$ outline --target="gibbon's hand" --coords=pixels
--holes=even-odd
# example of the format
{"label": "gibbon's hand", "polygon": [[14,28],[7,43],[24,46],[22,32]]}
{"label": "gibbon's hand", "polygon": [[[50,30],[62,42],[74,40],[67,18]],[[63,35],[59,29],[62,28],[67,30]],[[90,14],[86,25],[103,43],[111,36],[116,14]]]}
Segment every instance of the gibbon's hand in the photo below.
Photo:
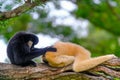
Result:
{"label": "gibbon's hand", "polygon": [[46,51],[50,51],[55,52],[58,50],[52,46],[48,46],[50,47],[46,47]]}

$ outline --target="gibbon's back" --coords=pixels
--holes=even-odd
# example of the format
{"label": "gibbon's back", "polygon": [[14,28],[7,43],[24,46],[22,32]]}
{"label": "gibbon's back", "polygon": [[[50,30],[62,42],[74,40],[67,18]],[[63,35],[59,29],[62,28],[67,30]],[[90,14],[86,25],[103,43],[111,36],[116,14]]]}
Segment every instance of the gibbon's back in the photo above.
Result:
{"label": "gibbon's back", "polygon": [[[55,49],[56,48],[57,48],[57,52],[54,53],[56,54],[60,54],[72,56],[76,56],[84,54],[90,55],[90,52],[81,46],[79,45],[67,42],[59,42],[61,41],[57,42],[54,44]],[[83,50],[84,50],[84,51],[83,52]]]}

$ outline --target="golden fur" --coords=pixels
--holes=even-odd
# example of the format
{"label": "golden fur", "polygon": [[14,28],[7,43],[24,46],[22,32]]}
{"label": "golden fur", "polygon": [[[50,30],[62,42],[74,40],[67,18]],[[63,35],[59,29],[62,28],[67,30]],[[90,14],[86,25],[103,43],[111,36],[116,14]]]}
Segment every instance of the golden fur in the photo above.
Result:
{"label": "golden fur", "polygon": [[113,54],[109,55],[102,56],[94,58],[91,58],[91,54],[88,50],[83,47],[79,45],[67,42],[56,42],[54,45],[55,48],[57,48],[57,52],[48,52],[45,54],[45,58],[48,62],[49,65],[53,67],[63,67],[73,63],[73,69],[75,72],[79,72],[87,70],[92,68],[104,62],[105,61],[106,61],[115,57]]}

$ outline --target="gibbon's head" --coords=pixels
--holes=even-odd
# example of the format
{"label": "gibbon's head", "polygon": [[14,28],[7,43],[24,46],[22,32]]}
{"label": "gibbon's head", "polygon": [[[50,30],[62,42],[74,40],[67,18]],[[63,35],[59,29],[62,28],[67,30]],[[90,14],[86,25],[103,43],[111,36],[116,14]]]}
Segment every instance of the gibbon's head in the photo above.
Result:
{"label": "gibbon's head", "polygon": [[28,43],[27,43],[30,49],[32,47],[33,43],[32,41],[28,41]]}
{"label": "gibbon's head", "polygon": [[48,62],[45,56],[45,55],[46,54],[42,55],[42,61],[46,64],[48,64]]}
{"label": "gibbon's head", "polygon": [[18,32],[14,35],[13,39],[16,39],[17,38],[26,43],[28,43],[28,41],[32,41],[35,46],[39,41],[38,37],[34,34],[32,33],[21,31],[19,32]]}

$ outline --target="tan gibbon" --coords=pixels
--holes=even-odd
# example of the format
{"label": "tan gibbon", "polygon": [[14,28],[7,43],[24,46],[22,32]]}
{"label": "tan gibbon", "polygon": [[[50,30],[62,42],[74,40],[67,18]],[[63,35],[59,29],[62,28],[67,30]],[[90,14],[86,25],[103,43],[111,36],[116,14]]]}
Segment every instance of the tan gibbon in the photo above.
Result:
{"label": "tan gibbon", "polygon": [[91,58],[91,54],[88,50],[81,46],[73,43],[67,42],[59,42],[61,41],[57,42],[52,46],[54,47],[58,50],[55,52],[49,52],[51,51],[46,52],[46,53],[43,58],[43,61],[47,62],[45,61],[47,61],[50,66],[55,67],[63,67],[73,63],[73,71],[78,72],[84,71],[92,68],[108,60],[116,57],[116,56],[112,54],[108,55],[101,56],[93,58]]}

